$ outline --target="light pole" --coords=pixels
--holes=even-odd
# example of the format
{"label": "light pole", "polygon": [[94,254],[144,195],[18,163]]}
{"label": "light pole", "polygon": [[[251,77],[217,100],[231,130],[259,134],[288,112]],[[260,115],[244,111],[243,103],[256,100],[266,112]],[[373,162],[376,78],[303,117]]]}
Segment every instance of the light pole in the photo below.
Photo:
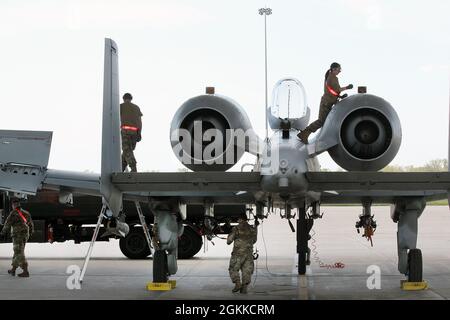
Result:
{"label": "light pole", "polygon": [[267,114],[268,110],[268,87],[267,83],[268,79],[267,74],[267,16],[272,14],[272,9],[270,8],[263,8],[259,9],[259,14],[264,16],[264,30],[265,52],[265,124],[266,136],[265,140],[267,143],[268,139],[268,118]]}

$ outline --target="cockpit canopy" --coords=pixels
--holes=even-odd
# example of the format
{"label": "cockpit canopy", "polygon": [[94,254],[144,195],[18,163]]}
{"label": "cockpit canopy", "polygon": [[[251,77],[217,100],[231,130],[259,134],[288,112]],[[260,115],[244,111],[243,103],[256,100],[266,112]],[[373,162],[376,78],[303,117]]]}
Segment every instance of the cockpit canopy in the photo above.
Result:
{"label": "cockpit canopy", "polygon": [[278,81],[274,87],[272,97],[272,103],[268,110],[267,110],[269,118],[269,123],[272,129],[275,130],[281,129],[282,123],[290,122],[290,127],[299,130],[303,130],[306,126],[309,119],[309,110],[307,103],[306,93],[304,88],[300,81],[294,78],[285,78]]}

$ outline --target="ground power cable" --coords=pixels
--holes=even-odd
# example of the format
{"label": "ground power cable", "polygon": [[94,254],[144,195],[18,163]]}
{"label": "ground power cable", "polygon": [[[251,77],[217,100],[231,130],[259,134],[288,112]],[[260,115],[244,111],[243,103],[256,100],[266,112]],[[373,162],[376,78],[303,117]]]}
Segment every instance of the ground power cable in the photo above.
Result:
{"label": "ground power cable", "polygon": [[[265,268],[268,274],[269,274],[274,277],[291,277],[293,276],[292,273],[287,274],[275,273],[271,272],[268,266],[268,258],[267,245],[265,240],[264,229],[264,221],[262,221],[260,225],[261,225],[261,229],[263,242],[265,251]],[[257,276],[257,268],[253,285],[254,288],[256,282]],[[256,265],[257,267],[257,262]]]}
{"label": "ground power cable", "polygon": [[311,241],[310,243],[311,247],[311,251],[314,262],[318,264],[320,268],[333,269],[341,269],[345,268],[345,264],[341,262],[336,262],[333,264],[327,264],[322,261],[319,256],[318,253],[315,237],[316,233],[313,227],[311,230]]}

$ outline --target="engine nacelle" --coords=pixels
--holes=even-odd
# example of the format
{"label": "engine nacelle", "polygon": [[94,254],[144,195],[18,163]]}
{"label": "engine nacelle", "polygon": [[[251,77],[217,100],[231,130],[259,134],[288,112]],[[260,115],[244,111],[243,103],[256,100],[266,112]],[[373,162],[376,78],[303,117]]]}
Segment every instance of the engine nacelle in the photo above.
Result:
{"label": "engine nacelle", "polygon": [[251,124],[245,111],[238,103],[227,97],[215,94],[199,95],[188,100],[176,111],[171,124],[171,145],[176,156],[186,167],[194,171],[226,171],[239,161],[245,151],[255,154],[259,153],[259,138],[253,130]]}
{"label": "engine nacelle", "polygon": [[400,147],[402,135],[400,121],[396,112],[389,102],[377,96],[368,94],[355,94],[337,103],[329,115],[317,140],[325,146],[328,145],[328,152],[335,162],[343,168],[349,171],[377,171],[388,165],[395,157]]}

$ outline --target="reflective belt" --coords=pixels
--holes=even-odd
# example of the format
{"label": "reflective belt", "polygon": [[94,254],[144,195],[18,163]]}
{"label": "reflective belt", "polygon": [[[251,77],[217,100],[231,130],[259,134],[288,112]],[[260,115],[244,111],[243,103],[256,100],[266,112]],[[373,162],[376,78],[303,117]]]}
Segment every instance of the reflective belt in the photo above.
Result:
{"label": "reflective belt", "polygon": [[124,125],[120,127],[125,130],[137,131],[140,130],[136,127]]}
{"label": "reflective belt", "polygon": [[332,88],[327,84],[325,82],[326,87],[330,94],[331,94],[336,97],[339,97],[339,93],[338,93]]}
{"label": "reflective belt", "polygon": [[22,212],[18,209],[16,209],[17,212],[25,224],[27,224],[27,221],[25,217]]}

